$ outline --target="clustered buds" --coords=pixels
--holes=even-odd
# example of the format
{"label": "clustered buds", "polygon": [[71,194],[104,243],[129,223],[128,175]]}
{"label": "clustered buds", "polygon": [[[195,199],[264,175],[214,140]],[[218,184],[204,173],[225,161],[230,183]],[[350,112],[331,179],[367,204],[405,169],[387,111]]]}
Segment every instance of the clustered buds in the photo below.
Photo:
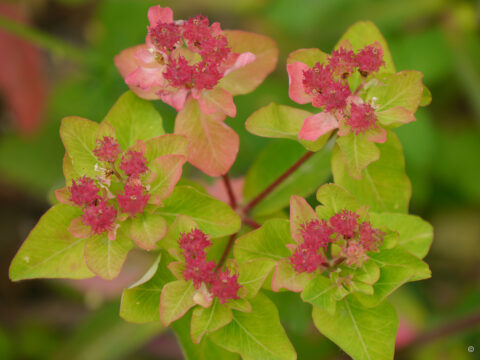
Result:
{"label": "clustered buds", "polygon": [[183,274],[186,281],[192,280],[195,288],[199,289],[203,283],[208,286],[211,293],[219,299],[220,303],[224,303],[231,299],[238,299],[238,291],[241,287],[238,283],[238,275],[235,274],[231,275],[228,269],[215,271],[216,265],[214,261],[207,261],[205,250],[211,243],[207,235],[197,228],[190,232],[182,234],[179,240],[179,244],[183,251],[183,255],[186,263],[186,267]]}
{"label": "clustered buds", "polygon": [[[151,51],[158,53],[157,57],[165,66],[164,77],[171,87],[201,90],[214,88],[223,76],[226,69],[225,65],[231,54],[231,49],[225,36],[221,34],[221,29],[218,23],[210,24],[208,18],[198,15],[187,20],[170,23],[159,22],[149,28],[149,36],[152,46]],[[172,52],[184,44],[190,51],[199,55],[200,60],[196,61],[188,60],[183,55]]]}
{"label": "clustered buds", "polygon": [[[322,220],[311,220],[301,225],[299,232],[303,241],[299,244],[289,259],[294,269],[299,273],[311,273],[319,269],[321,270],[339,261],[344,261],[346,265],[357,267],[362,265],[368,258],[367,251],[376,251],[383,240],[384,234],[381,230],[373,228],[368,221],[360,221],[360,216],[355,212],[343,210],[332,216],[328,221]],[[329,254],[329,246],[334,243],[337,244],[341,250],[339,254]],[[332,257],[330,260],[327,256],[327,254]]]}
{"label": "clustered buds", "polygon": [[384,65],[382,47],[375,43],[360,50],[356,55],[354,51],[341,47],[330,55],[326,64],[317,63],[310,69],[303,71],[303,78],[302,82],[304,90],[306,94],[312,95],[312,102],[313,106],[321,108],[328,112],[331,112],[338,117],[344,119],[345,125],[349,126],[352,132],[356,134],[364,133],[371,129],[373,129],[377,121],[374,109],[370,104],[362,103],[358,104],[358,99],[351,93],[348,82],[348,78],[358,69],[362,76],[367,76],[371,73],[378,71],[381,66]]}
{"label": "clustered buds", "polygon": [[[70,201],[84,209],[81,218],[83,223],[91,228],[91,233],[95,235],[115,231],[118,212],[120,211],[134,217],[143,211],[151,196],[145,190],[140,176],[148,172],[147,161],[142,152],[130,150],[122,156],[119,167],[126,176],[126,180],[117,172],[115,162],[122,152],[121,148],[114,138],[106,136],[97,141],[97,145],[93,152],[99,161],[104,163],[107,167],[104,174],[97,179],[99,184],[93,179],[86,176],[73,180],[69,190],[71,194]],[[119,192],[115,198],[105,186],[109,183],[108,177],[116,173],[124,185],[123,192]]]}

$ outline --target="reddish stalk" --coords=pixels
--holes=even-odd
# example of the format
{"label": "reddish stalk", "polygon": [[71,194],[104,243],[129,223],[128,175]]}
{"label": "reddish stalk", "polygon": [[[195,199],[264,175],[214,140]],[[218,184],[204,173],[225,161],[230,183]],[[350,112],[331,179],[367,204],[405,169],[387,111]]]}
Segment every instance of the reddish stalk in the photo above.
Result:
{"label": "reddish stalk", "polygon": [[279,177],[270,185],[262,192],[252,200],[244,207],[243,211],[245,214],[247,213],[267,196],[294,172],[305,162],[312,156],[316,153],[313,152],[308,152],[304,155],[294,164]]}
{"label": "reddish stalk", "polygon": [[229,199],[230,206],[235,210],[237,207],[237,203],[233,190],[228,173],[224,175],[222,175],[222,179],[224,184],[226,188]]}
{"label": "reddish stalk", "polygon": [[254,220],[246,216],[243,219],[243,223],[255,229],[257,229],[262,226]]}

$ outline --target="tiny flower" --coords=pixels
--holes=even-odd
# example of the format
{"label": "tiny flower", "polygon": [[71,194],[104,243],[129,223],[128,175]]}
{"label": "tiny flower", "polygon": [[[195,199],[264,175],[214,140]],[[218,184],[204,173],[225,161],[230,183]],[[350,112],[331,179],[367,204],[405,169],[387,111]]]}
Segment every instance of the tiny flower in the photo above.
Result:
{"label": "tiny flower", "polygon": [[195,229],[190,232],[181,234],[179,241],[179,246],[183,249],[185,258],[193,257],[197,257],[201,254],[203,254],[204,250],[211,245],[211,243],[207,235],[203,233],[200,229]]}
{"label": "tiny flower", "polygon": [[124,171],[127,176],[131,176],[135,177],[145,173],[149,170],[146,164],[147,162],[145,157],[142,153],[138,151],[130,150],[124,155],[120,164],[120,169]]}
{"label": "tiny flower", "polygon": [[357,135],[360,133],[364,133],[374,128],[376,124],[377,120],[374,108],[371,105],[363,103],[361,104],[352,103],[350,109],[350,115],[345,118],[345,124],[349,126],[353,132]]}
{"label": "tiny flower", "polygon": [[302,243],[296,248],[294,252],[290,257],[290,261],[292,265],[296,272],[301,273],[305,272],[309,273],[313,272],[322,266],[326,259],[322,253],[318,252],[318,249],[312,248],[307,245],[309,244]]}
{"label": "tiny flower", "polygon": [[172,59],[167,66],[164,74],[164,78],[168,81],[171,86],[176,87],[181,87],[183,86],[191,88],[193,85],[193,80],[196,69],[193,65],[192,67],[184,57],[180,56],[180,57],[176,59]]}
{"label": "tiny flower", "polygon": [[372,44],[363,48],[359,52],[355,57],[360,73],[365,76],[370,73],[378,71],[381,66],[385,64],[383,57],[383,50],[381,46],[378,42]]}
{"label": "tiny flower", "polygon": [[359,215],[354,212],[346,210],[342,210],[342,211],[331,217],[329,221],[330,226],[333,228],[334,232],[346,238],[353,238],[358,228],[357,220],[359,219]]}
{"label": "tiny flower", "polygon": [[96,185],[93,179],[84,176],[81,178],[77,179],[77,181],[73,180],[71,188],[70,187],[71,196],[70,200],[78,206],[90,205],[101,197],[98,195],[99,189]]}
{"label": "tiny flower", "polygon": [[341,47],[337,50],[333,51],[331,55],[328,59],[328,62],[333,74],[342,78],[346,78],[353,73],[357,66],[357,63],[355,55],[353,51]]}
{"label": "tiny flower", "polygon": [[92,204],[86,207],[83,214],[81,218],[85,225],[90,226],[93,234],[100,234],[105,232],[114,230],[117,213],[117,210],[113,206],[109,205],[105,199],[101,199],[101,200],[94,204]]}
{"label": "tiny flower", "polygon": [[381,230],[372,228],[370,222],[364,222],[360,224],[359,231],[359,240],[363,247],[368,251],[376,251],[383,240],[384,234]]}
{"label": "tiny flower", "polygon": [[181,28],[177,25],[173,23],[166,23],[160,22],[153,26],[149,27],[148,31],[148,35],[152,44],[153,44],[156,49],[162,52],[168,52],[174,50],[180,42],[181,38]]}
{"label": "tiny flower", "polygon": [[215,263],[212,261],[206,261],[205,256],[199,256],[195,258],[190,257],[186,259],[186,267],[184,273],[184,277],[186,281],[192,280],[195,288],[199,289],[202,283],[210,284],[216,276],[214,272],[215,268]]}
{"label": "tiny flower", "polygon": [[238,274],[230,275],[228,268],[223,271],[219,271],[214,281],[212,282],[210,292],[211,290],[212,294],[218,298],[220,303],[223,304],[229,300],[238,299],[238,290],[242,287],[238,282]]}
{"label": "tiny flower", "polygon": [[116,160],[118,156],[122,151],[119,145],[115,139],[111,137],[107,136],[100,139],[102,140],[98,139],[96,148],[93,151],[98,160],[107,162],[112,163]]}
{"label": "tiny flower", "polygon": [[313,248],[318,249],[322,247],[326,248],[329,243],[333,241],[331,238],[333,231],[324,220],[320,221],[316,219],[301,225],[299,232],[303,239],[304,243]]}
{"label": "tiny flower", "polygon": [[345,263],[349,266],[359,267],[366,261],[368,260],[368,256],[366,253],[366,251],[361,244],[354,242],[350,242],[344,247],[342,247],[342,256],[345,257]]}
{"label": "tiny flower", "polygon": [[143,187],[141,184],[131,184],[127,183],[124,188],[123,194],[117,194],[117,200],[120,208],[123,212],[127,213],[131,216],[134,216],[138,213],[142,213],[149,199],[149,194],[144,194]]}

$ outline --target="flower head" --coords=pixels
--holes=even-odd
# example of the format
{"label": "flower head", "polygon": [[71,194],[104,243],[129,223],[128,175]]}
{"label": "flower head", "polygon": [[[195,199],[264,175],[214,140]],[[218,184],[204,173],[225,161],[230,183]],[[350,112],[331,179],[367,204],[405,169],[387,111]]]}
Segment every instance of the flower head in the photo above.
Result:
{"label": "flower head", "polygon": [[344,209],[330,218],[329,222],[332,227],[334,232],[346,238],[352,238],[358,229],[358,225],[357,220],[359,219],[359,215],[357,213],[350,211]]}
{"label": "flower head", "polygon": [[117,141],[112,137],[106,136],[101,139],[97,139],[97,145],[93,151],[98,160],[112,163],[116,160],[118,156],[122,151]]}
{"label": "flower head", "polygon": [[72,181],[72,185],[70,189],[71,195],[70,200],[78,206],[89,205],[93,203],[101,197],[98,195],[99,189],[95,183],[94,180],[86,176],[82,177]]}
{"label": "flower head", "polygon": [[151,42],[158,51],[163,52],[169,52],[175,49],[181,40],[181,27],[174,23],[167,23],[159,22],[154,26],[148,27],[148,34]]}
{"label": "flower head", "polygon": [[123,194],[117,194],[117,200],[120,208],[123,212],[127,213],[131,216],[134,216],[138,213],[142,213],[149,199],[149,194],[144,194],[144,190],[142,184],[131,184],[127,183],[124,188]]}
{"label": "flower head", "polygon": [[109,205],[105,199],[101,199],[94,204],[92,204],[84,208],[84,212],[81,218],[85,225],[90,226],[93,234],[100,234],[109,231],[113,230],[116,222],[117,210],[113,206]]}
{"label": "flower head", "polygon": [[207,235],[199,229],[194,229],[188,233],[182,233],[178,243],[183,250],[185,258],[197,257],[201,254],[204,254],[204,250],[211,245],[211,243]]}
{"label": "flower head", "polygon": [[350,115],[345,118],[345,124],[349,126],[353,132],[357,135],[360,133],[364,133],[371,129],[375,127],[377,120],[374,108],[371,105],[363,103],[360,104],[352,103],[350,109]]}
{"label": "flower head", "polygon": [[374,72],[378,71],[381,66],[385,64],[383,57],[383,50],[380,44],[377,42],[372,44],[361,49],[358,54],[356,54],[355,58],[357,62],[360,72],[364,75]]}
{"label": "flower head", "polygon": [[342,47],[332,52],[331,56],[328,59],[328,63],[331,70],[333,74],[343,79],[347,77],[354,72],[357,66],[357,60],[356,62],[355,54],[352,50],[348,50]]}
{"label": "flower head", "polygon": [[147,172],[148,168],[146,164],[147,161],[144,155],[140,151],[129,150],[126,155],[124,155],[120,164],[120,169],[123,170],[126,175],[136,177]]}
{"label": "flower head", "polygon": [[299,273],[303,273],[305,272],[310,273],[318,269],[326,260],[323,254],[319,252],[319,248],[313,248],[308,246],[308,243],[302,243],[295,249],[294,253],[290,256],[290,261],[294,269]]}
{"label": "flower head", "polygon": [[210,290],[214,296],[216,296],[221,304],[225,303],[231,299],[239,299],[238,292],[241,287],[238,282],[238,274],[230,275],[228,268],[223,271],[219,271],[217,276],[214,279],[211,284],[211,288]]}

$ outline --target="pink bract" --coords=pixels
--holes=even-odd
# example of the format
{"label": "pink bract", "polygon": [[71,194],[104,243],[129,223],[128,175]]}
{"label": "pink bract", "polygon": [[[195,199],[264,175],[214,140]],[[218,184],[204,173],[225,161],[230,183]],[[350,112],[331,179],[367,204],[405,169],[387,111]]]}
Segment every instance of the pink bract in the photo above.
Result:
{"label": "pink bract", "polygon": [[188,97],[192,97],[198,101],[203,112],[210,114],[220,111],[230,116],[235,116],[236,112],[231,93],[221,88],[219,83],[221,79],[230,73],[255,61],[257,56],[250,52],[235,53],[217,22],[210,25],[208,18],[201,16],[196,16],[186,20],[174,21],[172,9],[155,6],[149,9],[148,16],[150,24],[146,38],[146,43],[123,51],[115,57],[115,64],[131,89],[139,96],[146,99],[159,99],[172,106],[178,111],[182,109]]}

